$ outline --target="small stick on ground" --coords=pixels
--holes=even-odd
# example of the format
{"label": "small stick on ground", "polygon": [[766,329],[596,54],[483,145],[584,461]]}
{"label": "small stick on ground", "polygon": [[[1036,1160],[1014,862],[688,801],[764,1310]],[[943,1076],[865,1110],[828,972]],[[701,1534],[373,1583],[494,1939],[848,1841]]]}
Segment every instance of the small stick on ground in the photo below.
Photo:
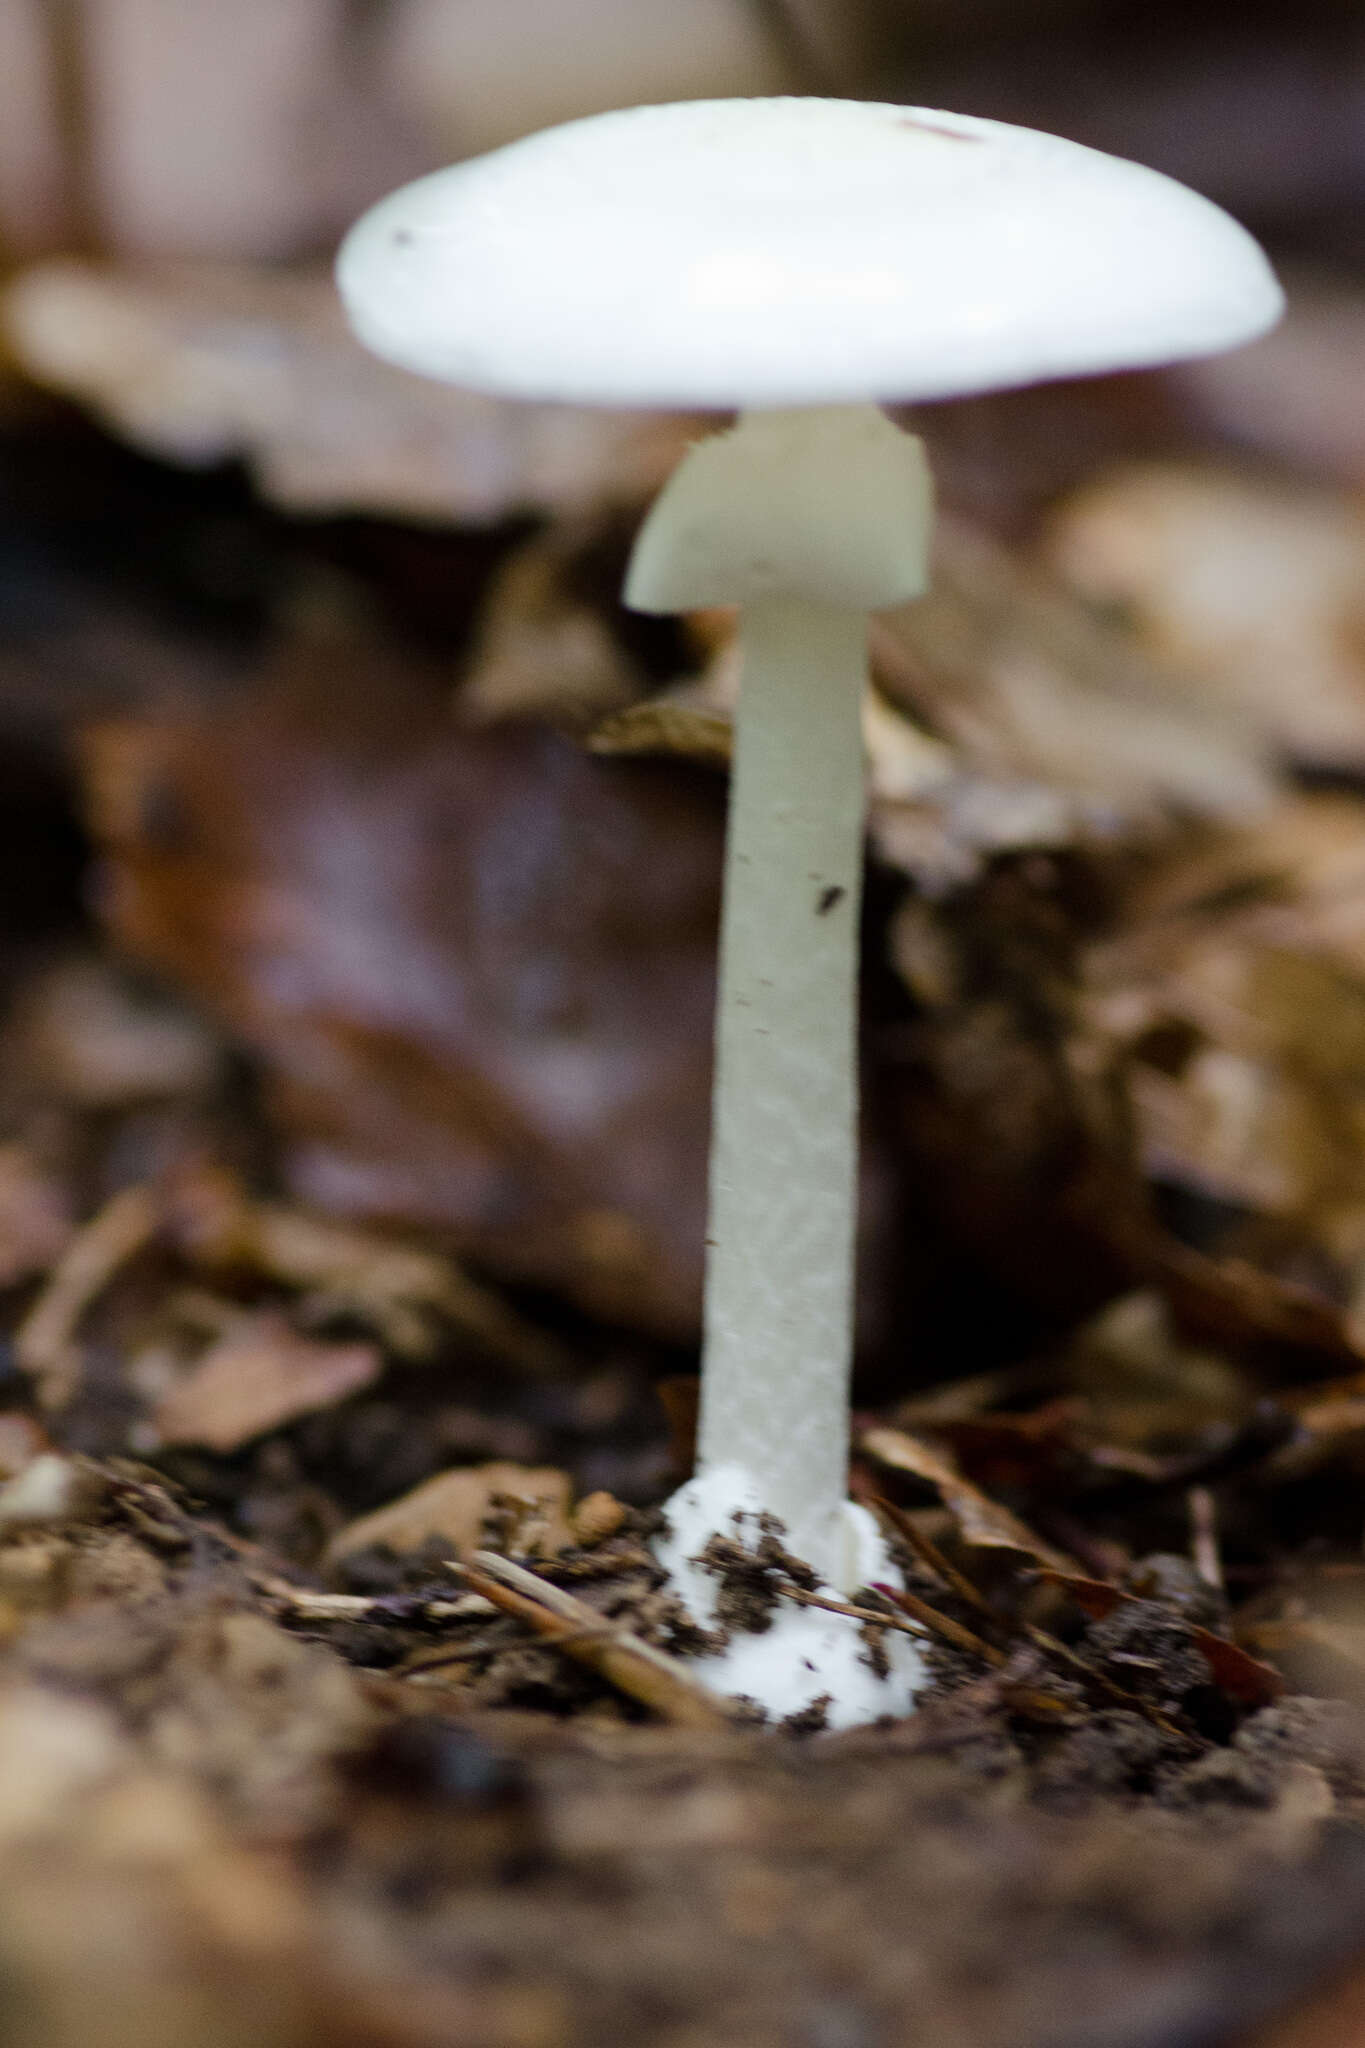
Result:
{"label": "small stick on ground", "polygon": [[47,1283],[14,1335],[14,1352],[19,1367],[33,1377],[38,1405],[49,1413],[65,1406],[76,1392],[81,1370],[81,1353],[76,1338],[79,1325],[92,1304],[120,1272],[154,1238],[162,1222],[162,1202],[149,1186],[137,1185],[120,1190],[77,1233],[59,1259]]}
{"label": "small stick on ground", "polygon": [[928,1630],[954,1646],[998,1668],[1007,1662],[1005,1654],[909,1593],[876,1587],[883,1598],[904,1609],[907,1620],[897,1615],[827,1598],[788,1584],[778,1587],[782,1595],[806,1606],[816,1607],[883,1628],[890,1628],[918,1637]]}
{"label": "small stick on ground", "polygon": [[712,1730],[733,1726],[738,1716],[728,1701],[693,1679],[682,1663],[609,1620],[565,1590],[493,1553],[477,1550],[470,1559],[451,1562],[471,1588],[505,1612],[517,1616],[557,1650],[592,1669],[618,1689],[677,1726]]}
{"label": "small stick on ground", "polygon": [[[999,1616],[972,1582],[962,1574],[914,1524],[904,1510],[876,1496],[868,1502],[902,1538],[918,1557],[974,1610],[990,1620],[996,1628],[1022,1637],[1048,1658],[1063,1665],[1072,1675],[1116,1705],[1140,1714],[1170,1737],[1189,1738],[1150,1702],[1124,1688],[1088,1662],[1057,1637],[1033,1623]],[[888,1593],[900,1605],[914,1596]]]}
{"label": "small stick on ground", "polygon": [[293,1617],[303,1621],[372,1620],[377,1622],[409,1617],[433,1623],[493,1613],[492,1604],[474,1593],[452,1600],[414,1598],[409,1595],[352,1595],[321,1592],[297,1586],[272,1574],[252,1575],[258,1591]]}
{"label": "small stick on ground", "polygon": [[1191,1553],[1196,1572],[1203,1583],[1221,1593],[1225,1589],[1218,1534],[1216,1503],[1212,1491],[1206,1486],[1190,1486],[1186,1496],[1191,1528]]}
{"label": "small stick on ground", "polygon": [[907,1512],[879,1496],[867,1496],[867,1503],[905,1542],[922,1563],[968,1606],[992,1620],[996,1619],[988,1602],[971,1580],[964,1575],[917,1526]]}

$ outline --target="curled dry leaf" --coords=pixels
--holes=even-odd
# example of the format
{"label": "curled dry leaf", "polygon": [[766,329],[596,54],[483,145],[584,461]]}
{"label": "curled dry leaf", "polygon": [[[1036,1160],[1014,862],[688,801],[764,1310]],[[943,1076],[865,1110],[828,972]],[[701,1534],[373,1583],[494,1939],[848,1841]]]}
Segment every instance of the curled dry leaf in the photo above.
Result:
{"label": "curled dry leaf", "polygon": [[963,1477],[949,1454],[903,1431],[880,1427],[862,1432],[856,1448],[885,1467],[910,1474],[936,1489],[957,1522],[964,1541],[976,1547],[1014,1551],[1054,1570],[1069,1571],[1070,1561],[1028,1528],[1026,1524]]}
{"label": "curled dry leaf", "polygon": [[657,698],[638,703],[601,721],[593,729],[587,742],[592,752],[605,755],[657,755],[685,759],[710,767],[728,767],[731,756],[731,727],[728,719],[691,703]]}
{"label": "curled dry leaf", "polygon": [[1133,1113],[1139,1160],[1145,1175],[1208,1206],[1220,1225],[1195,1245],[1151,1237],[1150,1267],[1184,1316],[1219,1334],[1262,1334],[1344,1359],[1361,1347],[1362,1276],[1365,1272],[1365,1175],[1361,1167],[1365,1108],[1357,1053],[1365,1023],[1365,865],[1359,805],[1340,796],[1298,796],[1279,804],[1256,830],[1187,840],[1148,865],[1118,903],[1114,935],[1085,949],[1077,1038],[1122,1063]]}
{"label": "curled dry leaf", "polygon": [[[201,721],[102,728],[85,743],[94,828],[106,860],[105,912],[121,946],[205,1004],[260,1061],[287,1188],[314,1211],[438,1230],[489,1270],[558,1289],[609,1318],[690,1340],[699,1300],[721,819],[718,792],[699,774],[662,763],[595,762],[567,737],[521,726],[472,733],[451,723],[443,675],[354,640],[284,650],[256,690]],[[353,1253],[334,1237],[333,1278],[344,1286]]]}
{"label": "curled dry leaf", "polygon": [[163,458],[196,466],[244,459],[264,494],[291,511],[311,514],[362,511],[480,525],[528,512],[564,513],[648,499],[683,451],[690,428],[680,419],[650,414],[508,402],[421,379],[382,364],[351,338],[328,273],[187,263],[114,270],[64,258],[37,265],[11,285],[0,307],[0,321],[13,354],[34,379],[82,403],[135,445]]}
{"label": "curled dry leaf", "polygon": [[[1254,1708],[1269,1705],[1284,1694],[1285,1682],[1282,1674],[1233,1643],[1203,1627],[1190,1624],[1190,1633],[1195,1646],[1207,1660],[1216,1685],[1243,1704]],[[1102,1619],[1117,1607],[1138,1604],[1135,1596],[1105,1582],[1045,1567],[1039,1574],[1042,1580],[1066,1592],[1091,1620]]]}
{"label": "curled dry leaf", "polygon": [[157,1405],[151,1422],[163,1444],[200,1445],[227,1454],[303,1415],[332,1406],[375,1382],[383,1369],[379,1347],[364,1342],[325,1343],[299,1333],[277,1312],[246,1315],[213,1345]]}
{"label": "curled dry leaf", "polygon": [[116,1193],[68,1242],[46,1284],[15,1333],[14,1348],[18,1365],[35,1379],[40,1405],[48,1409],[61,1408],[74,1392],[81,1369],[78,1329],[88,1310],[119,1273],[153,1241],[163,1222],[163,1205],[157,1193],[145,1186],[131,1186]]}
{"label": "curled dry leaf", "polygon": [[381,1545],[400,1553],[420,1549],[431,1539],[440,1539],[463,1557],[479,1547],[490,1515],[506,1504],[516,1548],[551,1556],[576,1540],[570,1517],[570,1482],[567,1474],[555,1468],[528,1468],[498,1460],[486,1465],[443,1472],[396,1500],[346,1526],[328,1544],[327,1559],[333,1563],[360,1550]]}
{"label": "curled dry leaf", "polygon": [[15,1011],[14,1028],[22,1035],[24,1056],[31,1061],[39,1080],[63,1099],[95,1110],[112,1109],[207,1091],[221,1075],[222,1049],[204,1023],[163,995],[136,988],[110,964],[87,954],[64,960],[24,990]]}
{"label": "curled dry leaf", "polygon": [[[1176,816],[1242,816],[1259,811],[1273,790],[1265,738],[1253,717],[1214,716],[1193,680],[1148,659],[1124,633],[977,528],[948,517],[940,523],[931,596],[872,621],[873,679],[864,714],[873,843],[883,858],[934,889],[968,881],[993,853],[1094,838],[1146,837]],[[599,751],[671,755],[717,764],[728,758],[728,724],[739,679],[734,613],[710,611],[691,622],[705,664],[702,674],[644,702],[618,704],[633,685],[602,622],[611,594],[599,588],[599,617],[584,606],[585,575],[601,537],[588,531],[537,538],[503,571],[484,646],[467,686],[469,704],[578,720],[595,701],[611,708],[589,741]],[[508,619],[513,595],[529,600],[529,625]]]}
{"label": "curled dry leaf", "polygon": [[459,721],[475,728],[514,720],[543,719],[576,731],[632,703],[641,686],[637,667],[613,627],[620,616],[614,601],[623,571],[625,542],[616,520],[602,525],[577,521],[554,524],[515,550],[495,574],[481,612],[476,642],[454,702]]}
{"label": "curled dry leaf", "polygon": [[432,1251],[278,1204],[251,1202],[232,1174],[207,1166],[181,1174],[172,1193],[171,1220],[183,1249],[193,1261],[211,1271],[241,1267],[307,1293],[313,1312],[351,1315],[376,1331],[393,1354],[421,1361],[436,1348],[442,1326],[454,1326],[501,1360],[534,1372],[552,1372],[562,1363],[557,1345],[510,1310],[495,1293],[468,1278],[452,1260]]}
{"label": "curled dry leaf", "polygon": [[1186,465],[1145,465],[1120,471],[1077,494],[1056,516],[1047,540],[1047,558],[1069,587],[1089,604],[1123,617],[1137,647],[1161,667],[1188,676],[1209,710],[1304,761],[1344,769],[1365,765],[1365,512],[1344,494]]}
{"label": "curled dry leaf", "polygon": [[978,529],[951,518],[940,521],[931,593],[916,604],[875,617],[872,632],[873,673],[886,699],[949,751],[919,797],[874,805],[871,834],[883,857],[937,889],[967,881],[991,853],[1094,839],[1142,838],[1177,816],[1253,816],[1269,801],[1273,786],[1264,736],[1252,719],[1216,715],[1192,680],[1148,660],[1125,635]]}
{"label": "curled dry leaf", "polygon": [[0,1145],[0,1288],[8,1288],[49,1269],[62,1254],[74,1231],[67,1190],[21,1142]]}

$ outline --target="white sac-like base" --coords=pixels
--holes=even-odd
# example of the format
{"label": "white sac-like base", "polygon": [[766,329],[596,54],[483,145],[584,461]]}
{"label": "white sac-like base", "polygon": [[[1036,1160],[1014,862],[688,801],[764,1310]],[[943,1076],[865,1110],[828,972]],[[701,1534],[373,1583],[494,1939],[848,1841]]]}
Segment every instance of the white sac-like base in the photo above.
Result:
{"label": "white sac-like base", "polygon": [[[716,1691],[751,1698],[775,1721],[827,1699],[826,1724],[836,1730],[908,1713],[928,1677],[919,1643],[907,1633],[889,1628],[882,1637],[889,1669],[885,1678],[873,1670],[860,1624],[851,1618],[783,1599],[778,1602],[768,1628],[761,1633],[735,1632],[723,1652],[690,1660],[689,1668]],[[677,1491],[664,1506],[669,1528],[653,1546],[674,1590],[700,1627],[714,1627],[717,1577],[694,1561],[716,1533],[753,1547],[760,1537],[763,1506],[756,1484],[741,1467],[713,1467]],[[819,1589],[841,1600],[874,1581],[898,1586],[903,1582],[871,1515],[857,1504],[845,1503],[842,1512],[845,1555],[840,1586]]]}

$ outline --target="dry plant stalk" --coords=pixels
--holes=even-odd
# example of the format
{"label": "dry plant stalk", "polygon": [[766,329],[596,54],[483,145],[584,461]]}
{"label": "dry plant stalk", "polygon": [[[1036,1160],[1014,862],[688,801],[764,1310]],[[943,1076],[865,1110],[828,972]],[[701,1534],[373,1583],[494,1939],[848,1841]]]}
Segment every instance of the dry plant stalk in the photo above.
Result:
{"label": "dry plant stalk", "polygon": [[65,1406],[76,1390],[82,1362],[75,1335],[86,1312],[122,1269],[150,1243],[162,1223],[162,1205],[152,1189],[138,1184],[118,1191],[71,1240],[16,1333],[13,1343],[19,1367],[34,1378],[39,1406],[50,1412]]}
{"label": "dry plant stalk", "polygon": [[[1027,1620],[1011,1620],[998,1616],[977,1587],[946,1558],[901,1507],[878,1497],[867,1502],[908,1545],[926,1566],[973,1609],[995,1625],[1017,1635],[1115,1705],[1140,1714],[1167,1735],[1188,1739],[1187,1734],[1150,1702],[1116,1683],[1050,1632]],[[914,1597],[897,1591],[886,1595],[916,1614],[924,1603],[908,1604]],[[925,1616],[934,1610],[924,1609]]]}
{"label": "dry plant stalk", "polygon": [[733,1725],[737,1717],[728,1702],[694,1680],[679,1661],[616,1624],[573,1595],[492,1552],[474,1551],[470,1560],[450,1563],[476,1593],[523,1621],[552,1646],[595,1671],[622,1692],[645,1705],[676,1726],[715,1730]]}
{"label": "dry plant stalk", "polygon": [[919,1638],[927,1630],[938,1635],[954,1647],[970,1654],[995,1667],[1002,1667],[1008,1661],[1004,1653],[911,1594],[903,1591],[877,1588],[883,1598],[904,1609],[910,1619],[847,1602],[830,1599],[785,1583],[779,1589],[783,1596],[805,1605],[844,1615],[874,1626],[898,1630]]}

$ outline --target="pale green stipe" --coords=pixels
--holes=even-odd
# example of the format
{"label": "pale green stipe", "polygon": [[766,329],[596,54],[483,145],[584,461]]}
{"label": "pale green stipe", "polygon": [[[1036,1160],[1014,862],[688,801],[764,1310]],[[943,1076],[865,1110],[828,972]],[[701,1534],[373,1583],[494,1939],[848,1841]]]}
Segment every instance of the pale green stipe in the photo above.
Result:
{"label": "pale green stipe", "polygon": [[866,667],[867,614],[781,596],[749,604],[741,617],[743,659],[729,815],[714,1099],[699,1468],[737,1463],[754,1476],[762,1500],[786,1523],[792,1548],[813,1562],[828,1562],[835,1516],[846,1496],[857,1161],[856,982],[865,805],[860,710]]}
{"label": "pale green stipe", "polygon": [[627,603],[654,611],[725,602],[739,603],[742,660],[731,785],[718,1004],[698,1481],[733,1473],[736,1499],[753,1497],[785,1524],[789,1543],[834,1586],[847,1587],[855,1548],[846,1495],[857,1168],[856,996],[865,794],[861,722],[869,610],[918,596],[924,589],[933,492],[921,445],[869,405],[745,413],[736,429],[697,444],[671,480],[642,528],[629,571]]}

